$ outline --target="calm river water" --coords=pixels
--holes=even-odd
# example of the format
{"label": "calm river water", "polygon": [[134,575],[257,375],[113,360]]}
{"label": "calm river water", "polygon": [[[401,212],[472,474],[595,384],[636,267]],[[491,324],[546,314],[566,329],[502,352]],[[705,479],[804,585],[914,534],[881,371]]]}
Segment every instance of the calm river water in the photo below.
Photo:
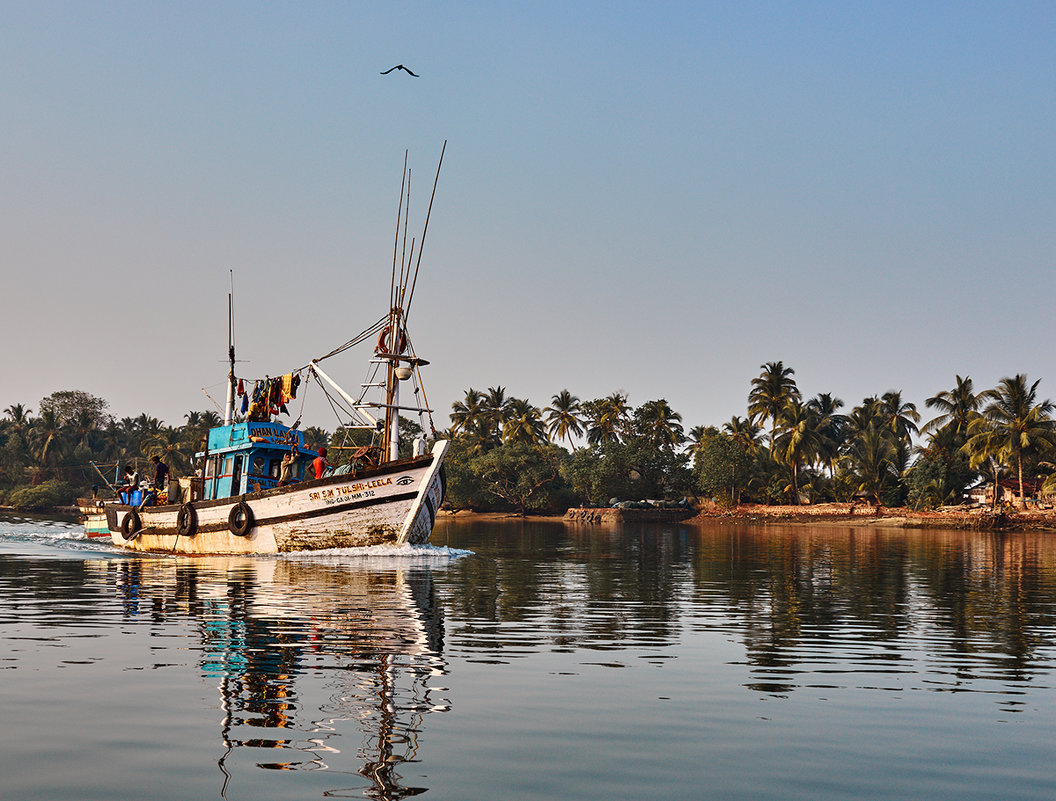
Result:
{"label": "calm river water", "polygon": [[187,559],[131,557],[82,538],[73,523],[0,517],[0,797],[7,799],[313,799],[320,798],[553,799],[1046,799],[1056,795],[1056,535],[886,531],[873,529],[663,525],[605,529],[547,523],[440,520],[430,546],[406,552],[328,552],[300,557]]}

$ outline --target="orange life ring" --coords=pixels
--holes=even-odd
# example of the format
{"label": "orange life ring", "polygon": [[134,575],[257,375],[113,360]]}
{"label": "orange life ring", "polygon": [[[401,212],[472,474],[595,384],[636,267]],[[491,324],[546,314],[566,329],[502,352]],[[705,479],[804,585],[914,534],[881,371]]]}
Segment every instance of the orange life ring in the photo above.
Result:
{"label": "orange life ring", "polygon": [[377,344],[376,352],[381,353],[389,353],[402,354],[406,348],[406,338],[404,332],[400,330],[396,341],[397,347],[394,351],[389,351],[389,340],[390,327],[387,326],[380,332]]}

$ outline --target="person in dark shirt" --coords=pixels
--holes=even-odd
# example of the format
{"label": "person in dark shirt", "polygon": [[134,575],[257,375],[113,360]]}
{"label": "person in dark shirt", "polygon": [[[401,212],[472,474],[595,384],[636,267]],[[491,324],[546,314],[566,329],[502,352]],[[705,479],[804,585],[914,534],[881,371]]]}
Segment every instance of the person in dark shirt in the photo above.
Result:
{"label": "person in dark shirt", "polygon": [[158,455],[153,455],[150,460],[154,463],[154,474],[153,485],[155,489],[160,491],[166,487],[169,470],[166,464],[162,461]]}

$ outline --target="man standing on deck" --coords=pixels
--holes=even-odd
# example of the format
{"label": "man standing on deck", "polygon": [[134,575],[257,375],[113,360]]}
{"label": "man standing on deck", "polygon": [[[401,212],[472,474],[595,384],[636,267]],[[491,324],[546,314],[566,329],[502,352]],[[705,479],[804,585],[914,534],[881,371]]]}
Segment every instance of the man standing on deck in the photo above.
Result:
{"label": "man standing on deck", "polygon": [[313,461],[313,468],[315,471],[315,478],[322,478],[325,470],[327,467],[331,467],[331,464],[326,460],[327,450],[325,447],[320,447],[318,451],[318,455]]}
{"label": "man standing on deck", "polygon": [[296,445],[292,445],[290,451],[282,458],[280,473],[279,486],[286,486],[292,482],[298,456]]}
{"label": "man standing on deck", "polygon": [[160,460],[159,455],[153,455],[150,460],[154,463],[154,473],[153,486],[155,490],[160,491],[166,487],[169,470],[166,464]]}

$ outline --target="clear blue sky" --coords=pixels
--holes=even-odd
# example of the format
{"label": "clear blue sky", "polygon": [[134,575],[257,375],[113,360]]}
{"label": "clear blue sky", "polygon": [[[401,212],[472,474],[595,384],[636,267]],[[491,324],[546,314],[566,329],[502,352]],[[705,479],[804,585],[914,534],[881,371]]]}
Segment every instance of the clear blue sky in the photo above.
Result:
{"label": "clear blue sky", "polygon": [[[449,140],[411,322],[419,353],[432,361],[426,384],[441,425],[466,388],[498,385],[543,407],[564,387],[584,399],[626,390],[632,405],[665,396],[690,428],[744,414],[750,380],[767,360],[792,365],[805,396],[831,391],[850,405],[893,388],[918,405],[962,374],[982,389],[1015,372],[1042,379],[1041,395],[1056,398],[1056,358],[1051,345],[1056,253],[1056,4],[1048,3],[525,3],[389,2],[276,3],[33,2],[0,6],[0,258],[2,262],[0,409],[63,389],[81,389],[106,398],[117,417],[147,412],[173,425],[223,392],[228,270],[235,270],[237,342],[242,375],[278,374],[332,349],[384,313],[403,154],[410,150],[413,229],[420,229],[441,144]],[[330,366],[344,384],[358,386],[364,364],[355,358]],[[326,405],[310,398],[306,423],[334,427]],[[422,76],[378,73],[401,62]]]}

